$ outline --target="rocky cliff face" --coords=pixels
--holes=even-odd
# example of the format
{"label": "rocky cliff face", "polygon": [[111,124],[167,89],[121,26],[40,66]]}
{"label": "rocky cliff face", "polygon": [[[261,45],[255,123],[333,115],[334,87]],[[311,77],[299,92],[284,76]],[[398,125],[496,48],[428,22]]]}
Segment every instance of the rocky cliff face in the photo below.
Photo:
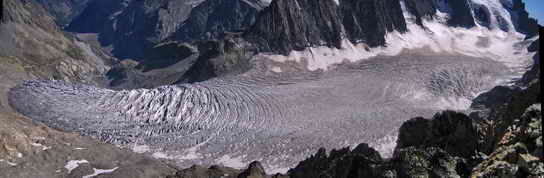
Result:
{"label": "rocky cliff face", "polygon": [[259,15],[255,24],[248,30],[244,36],[248,40],[256,44],[261,51],[266,52],[278,52],[283,54],[287,54],[293,50],[301,50],[307,47],[318,46],[326,46],[340,48],[343,39],[348,39],[353,42],[363,42],[371,46],[379,46],[385,44],[384,36],[386,32],[390,32],[394,30],[402,32],[406,31],[406,26],[400,5],[398,0],[379,1],[369,0],[360,1],[344,0],[338,4],[332,0],[319,0],[315,1],[305,0],[297,0],[293,1],[283,0],[276,0]]}
{"label": "rocky cliff face", "polygon": [[67,0],[69,1],[63,0],[36,0],[36,2],[40,3],[45,9],[49,11],[50,14],[54,17],[56,22],[61,26],[64,26],[71,22],[73,18],[74,18],[80,15],[82,11],[86,8],[88,3],[92,1],[90,0]]}
{"label": "rocky cliff face", "polygon": [[[528,37],[532,37],[538,35],[539,31],[538,30],[539,26],[537,20],[533,19],[534,18],[529,17],[529,13],[528,13],[522,0],[513,0],[513,4],[510,10],[512,15],[512,20],[517,23],[515,23],[515,26],[516,30],[522,33],[527,34]],[[504,5],[507,7],[509,6]]]}
{"label": "rocky cliff face", "polygon": [[112,54],[121,59],[131,58],[140,61],[145,60],[147,54],[144,52],[165,41],[176,40],[180,42],[193,42],[198,40],[217,39],[226,31],[241,31],[253,23],[256,13],[267,4],[259,0],[253,0],[249,1],[243,0],[232,1],[218,0],[201,1],[193,0],[162,0],[158,1],[152,0],[141,1],[125,0],[116,0],[110,1],[98,0],[90,3],[83,13],[68,26],[67,30],[78,33],[97,33],[101,45],[112,49]]}
{"label": "rocky cliff face", "polygon": [[150,48],[174,32],[178,27],[186,18],[189,13],[192,5],[185,1],[174,1],[170,0],[150,1],[114,0],[113,1],[101,0],[91,2],[82,14],[71,22],[67,29],[68,31],[80,33],[97,33],[101,45],[107,47],[111,47],[113,54],[117,57],[123,59],[127,58],[140,59],[144,56],[145,49]]}
{"label": "rocky cliff face", "polygon": [[436,13],[437,9],[435,2],[435,0],[405,0],[405,5],[408,11],[416,17],[416,22],[418,25],[422,25],[422,20],[424,19],[428,19],[432,20]]}
{"label": "rocky cliff face", "polygon": [[218,39],[224,35],[223,32],[241,32],[254,23],[256,15],[260,10],[266,6],[266,3],[259,0],[208,0],[203,2],[193,9],[187,20],[184,23],[175,33],[173,38],[180,41],[189,42],[199,40],[205,40]]}
{"label": "rocky cliff face", "polygon": [[0,22],[3,22],[4,18],[3,19],[4,15],[4,1],[1,1],[0,4]]}
{"label": "rocky cliff face", "polygon": [[[424,27],[423,21],[435,21],[451,27],[473,28],[479,25],[492,29],[500,29],[504,31],[517,31],[531,37],[535,35],[537,27],[535,20],[528,17],[523,3],[518,0],[514,1],[488,2],[468,0],[394,0],[380,1],[364,0],[360,1],[344,0],[336,2],[332,0],[304,1],[306,0],[288,1],[276,0],[259,14],[255,24],[244,34],[244,38],[255,44],[260,52],[274,52],[286,55],[293,50],[300,51],[309,47],[324,46],[340,48],[344,39],[356,44],[364,43],[370,47],[386,46],[385,37],[387,33],[395,31],[402,33],[408,31],[406,23],[415,23]],[[414,16],[415,22],[406,21],[403,11],[407,11],[410,16]]]}

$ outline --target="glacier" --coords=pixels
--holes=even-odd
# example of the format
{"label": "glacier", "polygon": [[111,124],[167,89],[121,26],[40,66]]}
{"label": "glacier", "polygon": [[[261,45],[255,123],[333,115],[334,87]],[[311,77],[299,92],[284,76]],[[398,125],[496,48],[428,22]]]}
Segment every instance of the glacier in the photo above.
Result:
{"label": "glacier", "polygon": [[[392,32],[386,35],[387,46],[370,48],[364,44],[353,44],[345,39],[341,48],[313,47],[283,55],[266,53],[258,54],[251,59],[253,68],[247,72],[236,76],[228,76],[197,83],[164,86],[152,89],[123,90],[119,91],[89,85],[68,83],[61,81],[27,81],[10,90],[9,99],[13,108],[34,120],[52,127],[89,136],[159,158],[169,160],[183,167],[188,167],[194,164],[206,165],[219,164],[238,167],[255,160],[261,161],[267,169],[283,172],[322,147],[329,149],[353,146],[362,142],[368,142],[386,156],[392,154],[397,130],[404,121],[416,116],[431,117],[435,112],[446,109],[467,111],[473,98],[480,93],[498,85],[508,85],[522,74],[531,64],[532,53],[527,52],[528,43],[524,41],[525,36],[515,31],[515,18],[502,6],[510,1],[471,0],[473,7],[484,6],[494,13],[490,26],[479,25],[469,29],[444,25],[449,13],[447,7],[438,7],[437,19],[425,19],[422,27],[414,23],[414,17],[404,10],[409,31],[405,33]],[[498,17],[509,20],[505,30]]]}

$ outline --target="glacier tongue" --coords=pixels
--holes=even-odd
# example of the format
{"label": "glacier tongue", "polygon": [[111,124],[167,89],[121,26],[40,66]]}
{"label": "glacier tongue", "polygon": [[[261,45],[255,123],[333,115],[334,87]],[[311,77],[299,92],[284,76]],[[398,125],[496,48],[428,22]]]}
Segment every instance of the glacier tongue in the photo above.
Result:
{"label": "glacier tongue", "polygon": [[77,84],[70,84],[59,81],[30,81],[10,90],[10,102],[17,110],[35,120],[53,127],[96,137],[107,142],[130,146],[135,144],[148,146],[145,151],[162,158],[175,160],[181,167],[196,164],[206,165],[227,163],[226,158],[240,164],[260,159],[267,168],[284,170],[313,153],[320,147],[337,148],[364,142],[383,146],[383,153],[388,154],[393,143],[383,143],[385,138],[395,135],[397,129],[404,120],[417,116],[427,116],[441,109],[460,109],[457,100],[468,97],[469,93],[477,93],[495,85],[494,81],[510,73],[506,66],[491,60],[457,55],[439,54],[415,55],[411,53],[404,53],[394,57],[381,56],[359,62],[346,63],[326,71],[294,71],[285,69],[280,73],[270,71],[269,60],[261,58],[255,60],[256,67],[246,74],[191,84],[167,86],[151,89],[116,91]]}

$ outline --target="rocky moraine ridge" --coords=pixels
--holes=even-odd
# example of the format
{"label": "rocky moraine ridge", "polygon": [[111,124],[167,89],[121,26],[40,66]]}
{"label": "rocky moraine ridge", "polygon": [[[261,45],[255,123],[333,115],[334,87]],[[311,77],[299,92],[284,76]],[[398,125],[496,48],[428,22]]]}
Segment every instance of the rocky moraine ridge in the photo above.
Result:
{"label": "rocky moraine ridge", "polygon": [[[1,43],[15,50],[0,50],[0,59],[10,65],[0,76],[7,76],[9,84],[2,87],[0,121],[10,123],[0,128],[0,171],[9,177],[30,177],[47,172],[46,177],[95,175],[121,177],[351,177],[543,177],[540,102],[540,61],[538,52],[532,62],[529,58],[539,49],[535,20],[528,17],[521,0],[490,1],[478,0],[276,0],[269,2],[254,0],[96,0],[71,2],[6,0],[2,4],[11,7],[3,14],[0,38],[20,37],[20,33],[33,34],[40,38],[13,39],[14,43]],[[494,60],[489,55],[411,48],[394,56],[378,55],[359,61],[344,62],[322,70],[311,70],[305,62],[319,59],[310,57],[308,61],[285,61],[263,58],[262,54],[296,55],[309,48],[324,48],[341,51],[353,44],[366,47],[358,50],[370,52],[394,45],[391,37],[397,35],[401,37],[423,31],[420,35],[430,35],[436,26],[450,29],[466,41],[475,29],[485,32],[512,35],[508,40],[517,42],[502,50],[518,54],[509,61]],[[497,41],[496,36],[483,34],[477,38],[475,48],[487,54]],[[58,132],[47,127],[74,132],[144,154],[138,154],[84,137]],[[39,41],[51,41],[50,36],[61,40],[48,45],[47,50],[23,51],[22,47],[43,45]],[[511,80],[515,85],[494,87],[494,80]],[[56,68],[40,64],[53,59],[64,66]],[[54,11],[52,7],[72,7],[67,10]],[[26,29],[42,29],[48,34],[30,31]],[[57,25],[63,25],[69,33],[64,33]],[[439,111],[451,107],[460,111]],[[270,176],[265,173],[286,172]],[[327,155],[325,149],[336,149]],[[109,54],[126,60],[113,59]],[[314,55],[322,52],[309,50]],[[53,159],[53,164],[42,164]],[[490,90],[478,96],[473,94]],[[92,157],[97,152],[103,156]]]}

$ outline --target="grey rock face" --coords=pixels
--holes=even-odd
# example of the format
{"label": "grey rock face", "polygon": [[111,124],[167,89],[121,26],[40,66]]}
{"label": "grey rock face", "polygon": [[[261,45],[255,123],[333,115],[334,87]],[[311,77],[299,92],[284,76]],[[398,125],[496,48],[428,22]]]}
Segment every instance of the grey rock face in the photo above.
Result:
{"label": "grey rock face", "polygon": [[529,13],[527,11],[525,7],[525,3],[521,0],[512,0],[513,4],[511,8],[512,19],[511,19],[514,23],[516,30],[527,35],[527,38],[533,37],[537,35],[538,35],[539,30],[538,32],[539,26],[537,20],[533,18],[529,17]]}
{"label": "grey rock face", "polygon": [[354,42],[364,42],[371,46],[380,46],[385,44],[384,36],[386,32],[390,32],[396,30],[402,32],[406,31],[406,26],[400,5],[399,0],[381,1],[368,0],[362,1],[356,1],[346,0],[340,1],[339,5],[332,0],[319,0],[315,1],[305,0],[297,0],[293,1],[283,0],[277,0],[272,2],[270,6],[264,9],[259,15],[256,22],[245,34],[244,38],[251,42],[256,44],[261,51],[268,52],[278,52],[283,54],[287,54],[293,50],[301,50],[307,47],[318,46],[341,47],[341,43],[343,39],[348,39]]}
{"label": "grey rock face", "polygon": [[69,1],[63,0],[37,0],[37,2],[41,4],[45,9],[49,11],[50,14],[54,17],[58,25],[63,26],[68,25],[73,19],[74,18],[80,15],[81,13],[87,6],[92,0],[67,0]]}
{"label": "grey rock face", "polygon": [[389,173],[395,175],[395,170],[388,166],[377,151],[371,148],[366,144],[360,144],[353,150],[346,148],[338,150],[333,150],[327,155],[324,149],[319,150],[315,155],[301,162],[294,168],[289,171],[289,177],[294,178],[316,177],[331,178],[369,177],[375,177],[379,178],[384,177],[389,177]]}
{"label": "grey rock face", "polygon": [[79,33],[98,33],[102,46],[111,47],[114,55],[121,59],[130,58],[141,61],[145,60],[147,51],[156,45],[171,40],[183,42],[192,42],[200,40],[216,39],[222,37],[223,32],[244,30],[253,23],[257,12],[267,4],[259,0],[239,0],[235,1],[215,0],[200,1],[196,0],[149,0],[143,1],[121,0],[98,0],[90,3],[83,13],[71,23],[67,30]]}
{"label": "grey rock face", "polygon": [[192,9],[191,13],[182,26],[178,29],[176,31],[173,38],[180,41],[189,42],[199,40],[203,40],[220,39],[225,32],[239,32],[244,30],[254,23],[258,12],[267,5],[259,0],[207,0]]}
{"label": "grey rock face", "polygon": [[3,22],[4,18],[4,2],[3,0],[0,4],[0,22]]}
{"label": "grey rock face", "polygon": [[451,13],[450,14],[451,16],[447,23],[451,26],[458,27],[464,27],[468,28],[476,26],[475,22],[470,6],[471,1],[469,0],[448,0],[448,4],[451,9]]}
{"label": "grey rock face", "polygon": [[112,53],[117,57],[121,59],[129,58],[136,59],[140,59],[145,55],[144,52],[168,37],[183,23],[189,14],[192,8],[192,1],[177,1],[173,0],[145,1],[117,0],[98,0],[90,3],[83,13],[77,18],[73,20],[67,30],[80,33],[98,33],[98,38],[102,46],[112,47]]}
{"label": "grey rock face", "polygon": [[418,25],[422,25],[422,19],[426,18],[431,19],[432,19],[434,15],[435,15],[437,10],[435,2],[435,0],[406,0],[404,1],[408,11],[416,17],[416,22]]}
{"label": "grey rock face", "polygon": [[387,32],[397,31],[402,33],[407,31],[406,24],[400,4],[400,0],[365,0],[361,1],[355,0],[340,0],[340,8],[342,11],[343,25],[346,30],[346,34],[352,43],[358,43],[362,42],[372,47],[385,45],[385,36]]}
{"label": "grey rock face", "polygon": [[478,146],[479,135],[476,126],[469,117],[464,114],[451,111],[445,111],[434,116],[430,121],[422,118],[417,118],[407,121],[401,126],[397,143],[397,149],[414,146],[425,147],[437,147],[442,149],[455,156],[467,157],[471,157]]}

